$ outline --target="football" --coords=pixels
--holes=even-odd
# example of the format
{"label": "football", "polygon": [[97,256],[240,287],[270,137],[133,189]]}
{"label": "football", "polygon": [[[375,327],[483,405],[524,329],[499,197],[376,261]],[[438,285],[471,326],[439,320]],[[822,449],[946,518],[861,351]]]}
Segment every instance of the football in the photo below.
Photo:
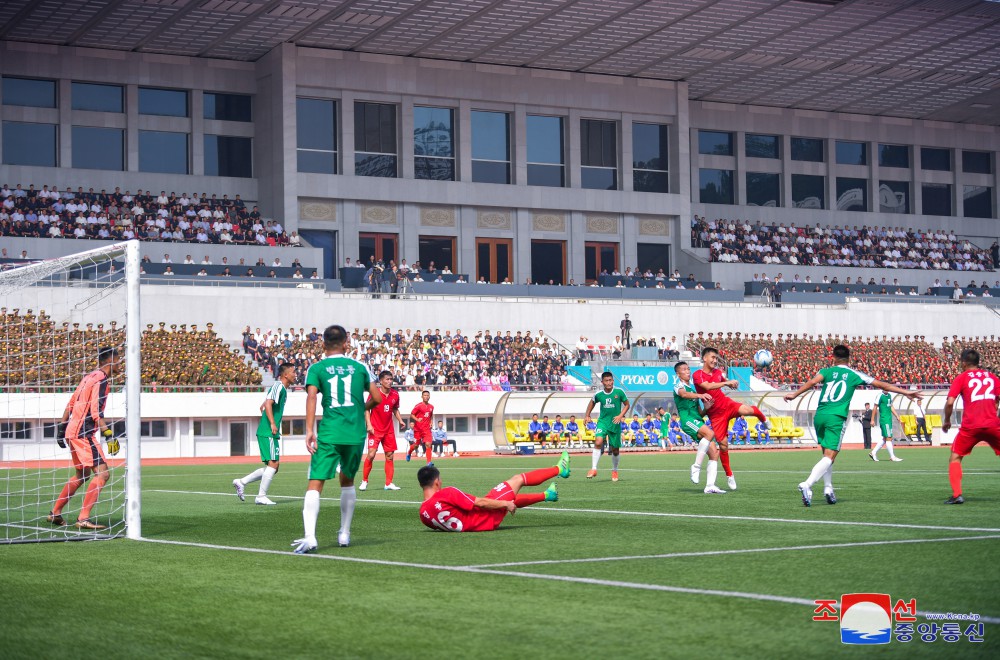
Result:
{"label": "football", "polygon": [[771,352],[765,349],[759,349],[754,355],[754,363],[759,368],[767,368],[773,363],[773,357]]}

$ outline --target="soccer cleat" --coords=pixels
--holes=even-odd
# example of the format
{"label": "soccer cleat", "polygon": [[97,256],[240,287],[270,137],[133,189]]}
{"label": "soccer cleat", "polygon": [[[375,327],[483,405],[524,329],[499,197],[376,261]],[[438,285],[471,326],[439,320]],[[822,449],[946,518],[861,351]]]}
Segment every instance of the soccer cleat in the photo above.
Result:
{"label": "soccer cleat", "polygon": [[964,504],[964,499],[962,495],[957,495],[959,496],[954,496],[947,499],[944,503],[949,505],[954,504]]}
{"label": "soccer cleat", "polygon": [[452,456],[453,458],[457,458],[461,456],[460,455],[458,452],[454,452]]}
{"label": "soccer cleat", "polygon": [[879,461],[873,452],[868,454],[872,461],[876,462],[880,462]]}
{"label": "soccer cleat", "polygon": [[338,543],[339,547],[349,547],[350,543],[350,536],[349,532],[342,532],[338,532]]}
{"label": "soccer cleat", "polygon": [[364,479],[358,487],[358,491],[366,491],[368,486],[368,482]]}
{"label": "soccer cleat", "polygon": [[614,482],[618,482],[619,478],[617,470],[613,470],[611,474],[611,480]]}
{"label": "soccer cleat", "polygon": [[590,479],[596,477],[597,475],[597,469],[593,469],[587,472],[586,478]]}
{"label": "soccer cleat", "polygon": [[564,451],[561,456],[557,464],[559,470],[559,476],[562,478],[568,478],[571,472],[570,467],[570,457],[568,451]]}
{"label": "soccer cleat", "polygon": [[727,478],[727,484],[729,489],[735,491],[737,488],[737,484],[734,476],[732,475]]}
{"label": "soccer cleat", "polygon": [[893,462],[902,462],[903,459],[894,456],[889,459]]}
{"label": "soccer cleat", "polygon": [[706,494],[724,494],[727,492],[719,488],[713,484],[705,487],[704,492]]}
{"label": "soccer cleat", "polygon": [[276,505],[276,502],[273,501],[266,496],[257,496],[255,499],[255,504],[260,505]]}
{"label": "soccer cleat", "polygon": [[85,519],[80,519],[75,523],[75,527],[86,530],[99,530],[106,529],[106,526],[96,523],[87,518],[83,518]]}
{"label": "soccer cleat", "polygon": [[237,496],[241,502],[246,500],[245,499],[244,484],[238,479],[234,479],[232,483],[236,491]]}
{"label": "soccer cleat", "polygon": [[291,545],[294,547],[293,554],[306,554],[315,552],[318,546],[315,538],[301,538],[293,541]]}
{"label": "soccer cleat", "polygon": [[811,488],[803,482],[798,485],[798,489],[800,490],[801,494],[802,501],[804,506],[809,507],[811,506],[812,494]]}
{"label": "soccer cleat", "polygon": [[384,490],[390,491],[394,491],[402,489],[400,487],[393,483],[389,483],[384,486]]}
{"label": "soccer cleat", "polygon": [[697,465],[692,465],[690,469],[690,476],[692,483],[698,484],[700,480],[700,475],[701,467]]}
{"label": "soccer cleat", "polygon": [[837,499],[833,491],[823,493],[828,504],[833,505],[837,503]]}
{"label": "soccer cleat", "polygon": [[544,491],[545,501],[552,502],[558,501],[558,495],[556,485],[557,484],[553,483]]}
{"label": "soccer cleat", "polygon": [[50,523],[57,526],[65,526],[66,524],[65,520],[61,514],[54,514],[51,512],[46,516],[46,520]]}
{"label": "soccer cleat", "polygon": [[405,457],[405,461],[410,463],[411,457],[410,453],[407,453]]}

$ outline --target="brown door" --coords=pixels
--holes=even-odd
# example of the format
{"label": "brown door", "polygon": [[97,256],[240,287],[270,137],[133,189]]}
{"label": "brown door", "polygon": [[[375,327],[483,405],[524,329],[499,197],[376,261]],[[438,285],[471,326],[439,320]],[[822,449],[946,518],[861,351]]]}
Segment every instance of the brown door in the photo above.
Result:
{"label": "brown door", "polygon": [[359,233],[359,257],[362,262],[366,264],[371,264],[372,260],[381,261],[387,264],[392,261],[397,259],[397,248],[398,234],[367,233]]}
{"label": "brown door", "polygon": [[585,278],[588,283],[597,279],[603,269],[610,273],[618,266],[619,243],[585,242]]}
{"label": "brown door", "polygon": [[512,276],[512,239],[497,239],[479,238],[477,242],[477,255],[476,276],[477,280],[481,277],[492,283],[499,283]]}

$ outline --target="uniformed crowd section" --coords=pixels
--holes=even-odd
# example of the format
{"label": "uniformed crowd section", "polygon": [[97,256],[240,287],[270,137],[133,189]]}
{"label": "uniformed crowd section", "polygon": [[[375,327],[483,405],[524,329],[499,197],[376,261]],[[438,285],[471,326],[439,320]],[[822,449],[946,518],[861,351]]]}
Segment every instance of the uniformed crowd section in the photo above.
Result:
{"label": "uniformed crowd section", "polygon": [[[399,329],[353,328],[350,356],[369,365],[375,374],[384,369],[392,372],[396,389],[417,390],[427,387],[449,390],[509,391],[513,389],[548,391],[574,390],[565,369],[571,355],[541,332],[479,330],[468,332],[434,329]],[[324,354],[320,331],[290,328],[264,329],[247,327],[243,336],[244,350],[264,369],[273,372],[279,363],[287,361],[295,365],[299,383],[303,383],[308,366]]]}

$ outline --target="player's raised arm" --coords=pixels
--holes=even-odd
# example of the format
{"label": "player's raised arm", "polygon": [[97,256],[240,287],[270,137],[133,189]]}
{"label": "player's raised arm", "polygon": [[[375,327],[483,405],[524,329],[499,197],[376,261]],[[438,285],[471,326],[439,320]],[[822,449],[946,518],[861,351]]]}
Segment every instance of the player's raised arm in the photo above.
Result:
{"label": "player's raised arm", "polygon": [[906,390],[900,387],[878,380],[872,380],[871,385],[884,391],[891,392],[903,395],[912,400],[919,401],[924,397],[918,391],[910,390]]}
{"label": "player's raised arm", "polygon": [[824,378],[819,372],[798,389],[794,392],[784,395],[783,399],[786,401],[792,401],[816,386],[824,382]]}

